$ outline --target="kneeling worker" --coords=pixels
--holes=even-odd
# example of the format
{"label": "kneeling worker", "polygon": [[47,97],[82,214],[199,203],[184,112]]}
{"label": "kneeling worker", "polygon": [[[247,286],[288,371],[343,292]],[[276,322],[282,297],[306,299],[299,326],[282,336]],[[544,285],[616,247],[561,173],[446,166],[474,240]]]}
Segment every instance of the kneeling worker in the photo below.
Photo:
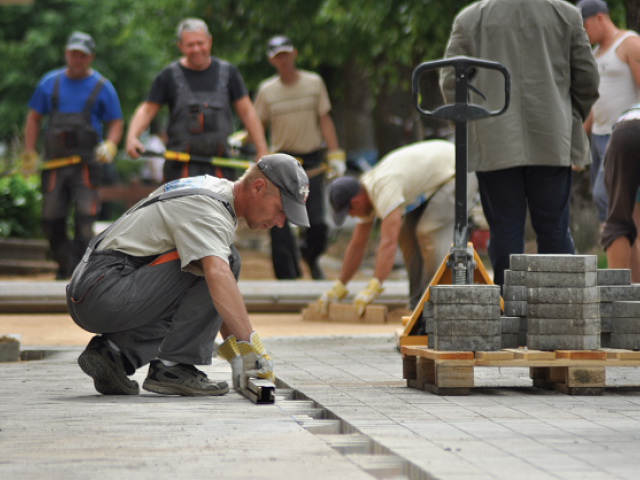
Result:
{"label": "kneeling worker", "polygon": [[127,377],[149,362],[149,372],[143,384],[145,390],[163,394],[184,395],[222,395],[229,391],[228,382],[211,380],[193,365],[211,364],[215,338],[220,331],[225,340],[219,351],[232,365],[234,386],[243,391],[249,378],[265,378],[273,381],[273,364],[253,329],[236,282],[240,271],[240,257],[233,244],[237,219],[242,217],[253,231],[283,225],[285,221],[309,227],[305,204],[308,194],[308,179],[302,167],[294,158],[283,154],[266,155],[235,183],[207,175],[176,180],[160,187],[126,213],[107,230],[93,239],[67,288],[67,305],[73,320],[84,330],[102,334],[93,338],[77,361],[83,371],[93,378],[96,390],[106,395],[138,394],[138,383]]}
{"label": "kneeling worker", "polygon": [[[346,284],[356,273],[362,261],[366,245],[376,217],[381,218],[380,241],[376,254],[374,273],[365,290],[356,296],[355,303],[358,315],[363,315],[367,305],[377,298],[383,291],[382,284],[392,270],[396,250],[399,245],[402,252],[409,279],[409,308],[414,309],[440,265],[449,252],[452,245],[455,219],[455,148],[452,143],[442,140],[431,140],[417,143],[390,152],[374,168],[359,179],[343,177],[336,180],[329,186],[329,199],[336,225],[342,225],[347,215],[357,218],[357,223],[345,253],[340,275],[332,289],[321,296],[318,305],[320,313],[327,315],[330,303],[339,301],[348,294]],[[476,176],[468,175],[468,195],[469,205],[477,187]]]}

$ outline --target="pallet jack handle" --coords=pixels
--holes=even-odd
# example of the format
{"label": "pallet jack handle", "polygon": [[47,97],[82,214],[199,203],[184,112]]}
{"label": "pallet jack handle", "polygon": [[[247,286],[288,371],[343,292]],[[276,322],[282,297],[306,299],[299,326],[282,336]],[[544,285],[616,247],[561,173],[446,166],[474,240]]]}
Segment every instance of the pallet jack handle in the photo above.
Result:
{"label": "pallet jack handle", "polygon": [[[412,90],[414,106],[422,116],[455,122],[455,130],[456,173],[455,182],[455,224],[453,244],[447,265],[452,274],[452,284],[473,284],[473,273],[475,266],[473,250],[468,247],[467,202],[467,153],[468,149],[467,128],[468,122],[503,114],[509,107],[511,84],[510,75],[507,69],[500,63],[462,56],[422,63],[415,68],[412,79]],[[455,70],[455,103],[442,106],[432,111],[421,109],[419,99],[419,79],[424,72],[443,68],[452,66]],[[469,82],[469,73],[471,69],[487,69],[499,71],[504,76],[505,98],[504,105],[500,110],[490,111],[480,106],[468,103],[468,94],[470,90],[480,95],[486,100],[485,96]]]}

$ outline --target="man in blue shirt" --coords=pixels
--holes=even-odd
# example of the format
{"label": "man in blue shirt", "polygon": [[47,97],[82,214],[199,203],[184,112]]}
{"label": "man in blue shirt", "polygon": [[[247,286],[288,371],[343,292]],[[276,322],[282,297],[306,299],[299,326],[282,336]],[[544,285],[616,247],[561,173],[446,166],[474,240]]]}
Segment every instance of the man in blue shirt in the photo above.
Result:
{"label": "man in blue shirt", "polygon": [[[22,157],[22,168],[24,173],[34,173],[38,159],[36,144],[42,119],[45,115],[49,116],[45,137],[45,151],[42,169],[42,224],[43,230],[50,243],[53,258],[59,265],[56,279],[69,278],[84,253],[93,234],[93,224],[100,207],[97,189],[101,184],[103,164],[110,163],[117,153],[117,145],[122,137],[123,127],[122,115],[117,93],[109,81],[91,68],[94,57],[95,43],[90,35],[80,32],[73,32],[68,39],[65,51],[66,67],[49,72],[40,81],[30,101],[25,130],[25,151]],[[72,242],[66,237],[66,218],[68,209],[73,202],[75,209],[75,235]],[[102,125],[106,126],[104,141],[102,137]]]}

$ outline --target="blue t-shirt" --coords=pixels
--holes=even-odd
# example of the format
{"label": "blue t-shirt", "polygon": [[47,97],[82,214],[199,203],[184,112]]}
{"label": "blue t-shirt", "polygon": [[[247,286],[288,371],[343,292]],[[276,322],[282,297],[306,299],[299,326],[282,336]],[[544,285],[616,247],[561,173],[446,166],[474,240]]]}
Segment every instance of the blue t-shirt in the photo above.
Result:
{"label": "blue t-shirt", "polygon": [[[69,78],[64,74],[65,68],[61,68],[45,74],[40,81],[29,103],[29,107],[41,115],[48,115],[51,110],[51,96],[56,78],[60,73],[58,111],[62,113],[71,113],[80,112],[84,109],[87,100],[101,75],[93,70],[91,75],[81,80],[74,80]],[[122,115],[118,96],[112,84],[106,78],[95,102],[91,108],[91,122],[99,137],[102,138],[102,123],[122,119]]]}

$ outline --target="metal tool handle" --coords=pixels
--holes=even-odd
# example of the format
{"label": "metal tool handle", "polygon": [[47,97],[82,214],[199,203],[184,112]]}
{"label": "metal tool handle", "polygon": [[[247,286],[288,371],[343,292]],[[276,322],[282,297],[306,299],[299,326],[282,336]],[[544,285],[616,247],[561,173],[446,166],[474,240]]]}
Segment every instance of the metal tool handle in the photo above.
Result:
{"label": "metal tool handle", "polygon": [[[451,121],[458,123],[471,121],[500,115],[508,109],[510,100],[511,81],[508,69],[499,63],[463,56],[458,56],[445,59],[422,63],[415,68],[412,79],[412,90],[414,106],[422,116]],[[431,70],[439,69],[444,67],[454,67],[456,83],[456,103],[442,106],[432,111],[421,109],[419,102],[419,80],[422,73]],[[468,82],[467,70],[472,67],[499,71],[504,76],[505,98],[504,106],[500,110],[490,111],[480,106],[468,103],[467,98],[468,89],[476,90]],[[458,92],[464,92],[464,100],[459,98]]]}

